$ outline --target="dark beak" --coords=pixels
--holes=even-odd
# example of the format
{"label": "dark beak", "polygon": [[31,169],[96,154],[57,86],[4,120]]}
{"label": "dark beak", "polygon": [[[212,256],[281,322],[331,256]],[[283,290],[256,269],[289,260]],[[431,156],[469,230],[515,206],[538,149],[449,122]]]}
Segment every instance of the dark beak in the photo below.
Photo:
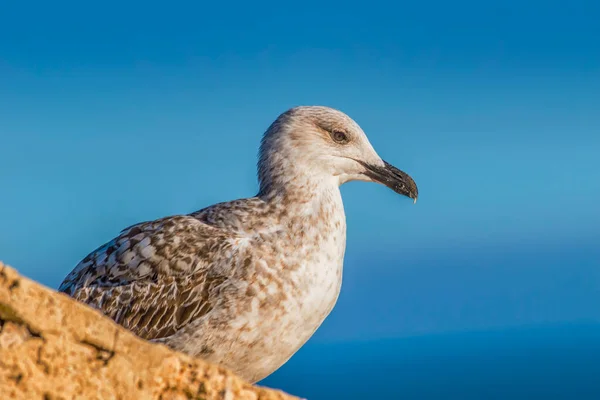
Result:
{"label": "dark beak", "polygon": [[390,164],[384,161],[384,166],[376,166],[360,162],[366,168],[365,175],[367,176],[375,181],[385,185],[397,193],[413,199],[415,203],[418,197],[418,190],[415,182],[409,175]]}

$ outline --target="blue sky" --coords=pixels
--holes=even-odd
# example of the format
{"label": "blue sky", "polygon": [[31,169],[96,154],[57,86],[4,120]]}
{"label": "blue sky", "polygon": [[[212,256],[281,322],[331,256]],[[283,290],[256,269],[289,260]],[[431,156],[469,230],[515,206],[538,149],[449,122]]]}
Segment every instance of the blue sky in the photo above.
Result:
{"label": "blue sky", "polygon": [[378,3],[284,2],[205,4],[198,2],[104,2],[100,3],[23,1],[0,5],[0,258],[35,279],[54,288],[82,257],[132,223],[168,215],[193,211],[215,202],[253,195],[256,191],[255,164],[260,135],[280,112],[299,104],[320,104],[340,108],[358,121],[381,156],[412,175],[419,185],[420,199],[416,206],[382,186],[354,182],[342,187],[348,222],[348,243],[344,284],[338,306],[314,338],[314,342],[349,341],[560,322],[600,321],[600,252],[597,245],[600,234],[600,3],[593,1],[546,1]]}

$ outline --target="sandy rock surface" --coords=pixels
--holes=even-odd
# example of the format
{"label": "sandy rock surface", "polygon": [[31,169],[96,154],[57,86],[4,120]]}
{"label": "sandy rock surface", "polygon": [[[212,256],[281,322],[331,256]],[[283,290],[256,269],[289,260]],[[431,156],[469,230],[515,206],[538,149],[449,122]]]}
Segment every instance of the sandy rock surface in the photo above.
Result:
{"label": "sandy rock surface", "polygon": [[21,276],[13,269],[0,263],[0,399],[54,400],[63,399],[141,399],[159,399],[163,400],[196,399],[291,400],[297,398],[278,391],[249,384],[225,369],[172,351],[165,346],[153,344],[138,338],[95,310],[64,295]]}

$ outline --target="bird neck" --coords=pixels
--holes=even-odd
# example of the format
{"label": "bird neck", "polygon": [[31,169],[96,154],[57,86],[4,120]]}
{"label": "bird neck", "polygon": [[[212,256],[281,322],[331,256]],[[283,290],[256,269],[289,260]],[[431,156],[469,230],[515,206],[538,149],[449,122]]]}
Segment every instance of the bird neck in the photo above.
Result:
{"label": "bird neck", "polygon": [[331,200],[332,194],[339,194],[339,185],[338,180],[332,177],[328,179],[298,174],[295,176],[286,175],[276,176],[275,179],[261,181],[260,189],[257,197],[269,204],[278,208],[282,206],[298,208],[311,207]]}
{"label": "bird neck", "polygon": [[304,179],[300,177],[283,186],[265,187],[271,190],[264,190],[257,196],[268,204],[279,222],[285,226],[288,231],[305,233],[309,230],[323,230],[320,234],[335,233],[345,234],[345,214],[338,181],[333,177],[321,180],[311,179]]}

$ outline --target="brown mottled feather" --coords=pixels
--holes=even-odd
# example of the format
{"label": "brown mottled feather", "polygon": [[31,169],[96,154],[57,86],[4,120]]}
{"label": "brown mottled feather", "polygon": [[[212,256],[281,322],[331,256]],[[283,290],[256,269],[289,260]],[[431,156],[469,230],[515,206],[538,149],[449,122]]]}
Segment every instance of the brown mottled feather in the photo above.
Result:
{"label": "brown mottled feather", "polygon": [[183,278],[168,277],[156,282],[133,282],[125,285],[115,286],[109,290],[96,285],[88,286],[77,291],[74,297],[99,309],[106,315],[133,332],[139,336],[148,340],[163,338],[174,334],[180,329],[194,319],[199,318],[206,314],[213,308],[211,300],[217,296],[213,291],[218,291],[218,286],[226,279],[222,277],[215,277],[209,279],[202,273]]}
{"label": "brown mottled feather", "polygon": [[212,253],[215,248],[228,249],[227,241],[232,239],[231,233],[227,236],[219,229],[206,224],[190,216],[174,216],[134,225],[122,231],[120,235],[88,255],[65,280],[59,289],[77,299],[98,309],[121,325],[147,340],[163,338],[174,334],[189,322],[206,314],[212,309],[214,299],[218,298],[219,285],[227,280],[227,276],[221,274],[218,268],[210,268],[211,264],[230,257],[232,252],[222,252],[215,257]]}

